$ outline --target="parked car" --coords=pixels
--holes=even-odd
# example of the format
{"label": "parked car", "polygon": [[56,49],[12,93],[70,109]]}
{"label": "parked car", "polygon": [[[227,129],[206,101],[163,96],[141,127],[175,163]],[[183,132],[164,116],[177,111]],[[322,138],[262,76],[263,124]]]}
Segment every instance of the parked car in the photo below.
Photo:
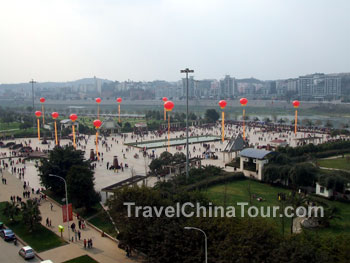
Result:
{"label": "parked car", "polygon": [[11,229],[1,229],[0,232],[0,236],[6,241],[14,240],[15,239],[15,235]]}
{"label": "parked car", "polygon": [[30,259],[35,257],[35,254],[33,249],[29,246],[26,246],[22,247],[19,251],[19,255],[23,257],[25,259]]}

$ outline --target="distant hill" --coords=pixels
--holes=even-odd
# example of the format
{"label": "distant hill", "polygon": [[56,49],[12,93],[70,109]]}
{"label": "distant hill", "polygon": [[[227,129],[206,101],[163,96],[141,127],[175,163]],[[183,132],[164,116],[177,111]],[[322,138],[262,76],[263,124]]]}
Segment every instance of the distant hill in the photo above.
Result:
{"label": "distant hill", "polygon": [[[88,85],[86,84],[94,85],[95,83],[95,78],[84,78],[79,80],[64,82],[39,82],[35,84],[36,87],[45,88],[52,88],[69,87],[73,87],[81,85]],[[31,88],[31,84],[29,82],[27,83],[7,84],[0,84],[0,89],[2,88],[23,89]],[[103,79],[97,78],[96,79],[101,81],[102,85],[104,83],[110,83],[114,81],[112,81],[107,79]]]}
{"label": "distant hill", "polygon": [[255,78],[246,78],[244,79],[236,79],[236,82],[249,83],[254,84],[252,83],[256,84],[259,84],[264,82],[260,80]]}

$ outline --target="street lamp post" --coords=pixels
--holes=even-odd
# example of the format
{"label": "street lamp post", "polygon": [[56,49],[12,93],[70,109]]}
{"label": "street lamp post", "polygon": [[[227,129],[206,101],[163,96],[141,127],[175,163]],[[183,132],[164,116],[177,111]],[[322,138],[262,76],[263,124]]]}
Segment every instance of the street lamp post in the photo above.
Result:
{"label": "street lamp post", "polygon": [[188,179],[189,175],[189,137],[188,131],[189,133],[188,122],[188,114],[189,116],[188,108],[189,110],[188,102],[189,92],[188,74],[194,72],[194,70],[191,70],[187,68],[185,69],[180,71],[180,73],[186,73],[186,179]]}
{"label": "street lamp post", "polygon": [[206,233],[202,230],[198,228],[194,227],[184,227],[184,229],[189,230],[195,230],[199,231],[203,233],[205,238],[205,263],[209,262],[206,260],[208,259],[207,252],[207,237]]}
{"label": "street lamp post", "polygon": [[62,180],[63,180],[63,181],[65,185],[65,195],[66,207],[67,223],[68,239],[69,243],[70,242],[70,238],[69,223],[69,215],[68,202],[68,198],[67,185],[66,181],[63,177],[51,174],[48,175],[51,177],[56,177]]}

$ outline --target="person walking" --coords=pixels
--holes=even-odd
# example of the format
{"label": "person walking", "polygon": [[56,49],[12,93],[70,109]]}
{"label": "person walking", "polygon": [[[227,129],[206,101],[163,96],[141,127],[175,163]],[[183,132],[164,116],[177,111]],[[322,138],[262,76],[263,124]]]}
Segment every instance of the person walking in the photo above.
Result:
{"label": "person walking", "polygon": [[78,238],[80,242],[81,237],[81,233],[79,229],[78,232]]}
{"label": "person walking", "polygon": [[86,250],[87,243],[86,239],[84,239],[84,247]]}

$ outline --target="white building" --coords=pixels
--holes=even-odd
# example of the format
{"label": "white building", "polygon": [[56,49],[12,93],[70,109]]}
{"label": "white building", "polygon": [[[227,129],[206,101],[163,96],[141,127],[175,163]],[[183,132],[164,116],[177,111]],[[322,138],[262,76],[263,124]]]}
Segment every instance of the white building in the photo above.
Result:
{"label": "white building", "polygon": [[317,182],[316,185],[316,194],[324,197],[329,198],[333,196],[334,194],[332,189],[328,189],[325,187],[321,185]]}
{"label": "white building", "polygon": [[249,148],[247,148],[242,150],[239,154],[240,158],[240,171],[242,171],[243,172],[245,176],[254,178],[261,181],[263,177],[262,173],[264,165],[268,163],[268,161],[267,156],[270,154],[275,153],[270,151],[259,149]]}

